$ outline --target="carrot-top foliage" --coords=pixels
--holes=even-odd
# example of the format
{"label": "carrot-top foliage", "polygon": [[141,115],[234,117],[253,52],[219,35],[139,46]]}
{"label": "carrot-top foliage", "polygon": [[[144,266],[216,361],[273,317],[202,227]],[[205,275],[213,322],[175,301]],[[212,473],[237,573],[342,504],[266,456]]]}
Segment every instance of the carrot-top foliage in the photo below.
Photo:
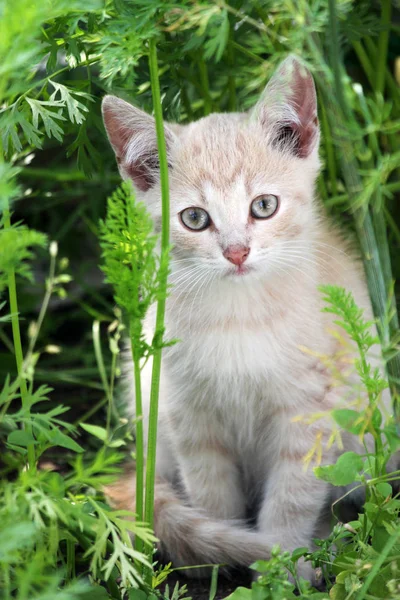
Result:
{"label": "carrot-top foliage", "polygon": [[[180,0],[88,0],[84,3],[73,0],[0,0],[0,597],[9,600],[44,600],[180,598],[190,593],[180,584],[164,588],[172,566],[157,564],[153,551],[152,522],[158,387],[163,346],[174,341],[164,339],[163,320],[168,287],[168,177],[161,117],[184,123],[216,111],[244,110],[252,106],[278,62],[290,52],[301,56],[314,75],[319,96],[323,167],[317,190],[328,211],[358,238],[387,373],[373,371],[366,358],[376,336],[347,291],[329,286],[322,290],[327,306],[359,348],[357,367],[370,402],[365,410],[335,410],[331,417],[337,428],[358,436],[373,435],[374,452],[342,455],[335,465],[319,465],[314,475],[339,486],[350,484],[365,489],[366,502],[356,521],[340,524],[333,506],[331,537],[316,541],[316,549],[302,547],[290,555],[275,547],[271,559],[255,565],[261,576],[251,587],[240,586],[229,596],[232,600],[308,598],[351,600],[400,599],[400,502],[389,484],[400,474],[388,472],[387,463],[399,445],[399,419],[384,420],[378,399],[388,385],[396,409],[400,385],[399,327],[395,280],[399,277],[400,67],[399,5],[388,0],[375,3],[365,0]],[[108,90],[156,114],[163,197],[163,225],[161,239],[157,239],[145,207],[136,203],[131,185],[121,185],[101,122],[100,100]],[[122,462],[137,459],[137,516],[108,506],[102,490],[122,472]],[[117,387],[123,337],[131,341],[136,398],[136,422],[127,413]],[[141,368],[151,355],[154,363],[147,468],[141,420]],[[297,578],[297,561],[310,559],[321,576],[322,592]],[[155,339],[145,340],[142,329],[143,317],[152,304],[158,315]],[[214,569],[208,596],[215,598],[218,569]]]}

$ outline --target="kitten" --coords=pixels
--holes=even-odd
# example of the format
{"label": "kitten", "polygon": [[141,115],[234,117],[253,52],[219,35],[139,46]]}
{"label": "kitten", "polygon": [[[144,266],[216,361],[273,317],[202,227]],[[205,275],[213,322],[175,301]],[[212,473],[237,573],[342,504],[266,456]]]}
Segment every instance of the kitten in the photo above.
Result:
{"label": "kitten", "polygon": [[[174,286],[167,302],[166,339],[178,338],[182,341],[164,351],[161,386],[155,512],[155,532],[163,548],[175,565],[210,563],[249,565],[255,560],[268,557],[275,543],[285,550],[309,546],[333,493],[328,484],[315,478],[312,468],[304,469],[303,459],[318,439],[324,448],[323,463],[334,463],[339,452],[336,447],[325,450],[331,431],[329,416],[310,422],[305,417],[343,406],[359,396],[356,375],[346,373],[347,385],[339,383],[355,353],[352,345],[342,346],[343,335],[329,314],[321,312],[323,305],[317,286],[330,282],[351,290],[367,317],[371,317],[370,302],[359,263],[327,220],[313,194],[320,165],[318,156],[319,134],[316,93],[311,74],[291,56],[277,70],[255,107],[247,113],[212,114],[186,126],[165,124],[170,180],[172,257],[170,282]],[[123,177],[131,179],[159,228],[162,211],[154,118],[118,98],[108,95],[103,102],[103,119]],[[116,502],[134,505],[134,483],[125,479],[110,492]],[[147,420],[151,369],[148,363],[143,372],[145,416]],[[363,451],[356,438],[345,440],[346,450]],[[301,575],[311,578],[311,566],[308,562],[301,566]],[[146,325],[151,339],[154,314],[149,314]],[[251,513],[256,527],[244,525]],[[323,357],[330,357],[335,368],[329,369]]]}

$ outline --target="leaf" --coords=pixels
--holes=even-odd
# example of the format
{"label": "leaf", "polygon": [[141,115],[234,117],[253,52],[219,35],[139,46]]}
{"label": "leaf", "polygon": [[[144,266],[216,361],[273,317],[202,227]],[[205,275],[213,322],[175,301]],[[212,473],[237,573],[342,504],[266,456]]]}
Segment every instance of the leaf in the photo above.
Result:
{"label": "leaf", "polygon": [[8,443],[26,448],[30,445],[39,443],[35,439],[31,433],[25,430],[15,430],[10,433],[7,438]]}
{"label": "leaf", "polygon": [[76,442],[72,438],[67,435],[63,433],[58,429],[54,429],[48,437],[52,444],[66,448],[76,452],[84,452],[84,449]]}
{"label": "leaf", "polygon": [[383,550],[391,536],[383,525],[375,525],[372,535],[371,544],[374,550],[379,553]]}
{"label": "leaf", "polygon": [[128,594],[129,600],[147,600],[148,598],[148,594],[143,590],[135,588],[133,588],[129,590]]}
{"label": "leaf", "polygon": [[63,498],[65,494],[66,487],[64,479],[59,473],[55,472],[47,472],[45,478],[45,484],[49,492],[52,497]]}
{"label": "leaf", "polygon": [[83,429],[95,437],[101,440],[102,441],[106,441],[107,437],[107,433],[106,429],[96,425],[87,424],[85,423],[81,423],[80,425],[82,429]]}
{"label": "leaf", "polygon": [[31,522],[27,521],[25,522],[21,521],[2,528],[0,539],[0,560],[2,564],[13,563],[15,559],[14,552],[28,547],[32,547],[35,543],[35,539],[37,532],[36,526]]}
{"label": "leaf", "polygon": [[358,435],[362,432],[364,419],[363,415],[354,410],[346,409],[338,409],[331,412],[332,416],[336,422],[341,428],[354,434]]}
{"label": "leaf", "polygon": [[300,558],[304,556],[309,552],[308,548],[304,547],[302,547],[295,549],[292,553],[292,554],[291,558],[293,562],[297,562]]}
{"label": "leaf", "polygon": [[34,100],[33,98],[26,98],[26,100],[30,106],[32,111],[32,117],[33,125],[37,131],[39,124],[39,117],[42,119],[47,136],[56,138],[58,141],[62,142],[63,130],[55,120],[67,120],[58,112],[51,111],[46,107],[63,108],[63,104],[59,102]]}
{"label": "leaf", "polygon": [[[85,121],[85,114],[90,110],[83,103],[78,101],[74,96],[80,97],[90,101],[93,101],[89,94],[80,91],[70,90],[65,86],[60,83],[49,80],[49,83],[53,86],[54,90],[50,97],[50,101],[64,104],[67,109],[69,118],[72,123],[81,124]],[[57,94],[61,97],[57,101]]]}
{"label": "leaf", "polygon": [[126,445],[126,442],[122,439],[117,439],[112,441],[107,445],[111,448],[117,448]]}
{"label": "leaf", "polygon": [[29,145],[33,146],[37,148],[42,148],[42,141],[39,135],[42,135],[39,129],[35,128],[32,123],[27,120],[22,112],[17,111],[16,115],[16,120],[21,127],[22,130]]}
{"label": "leaf", "polygon": [[386,424],[383,430],[389,446],[391,453],[396,452],[400,447],[400,438],[395,420],[392,417]]}
{"label": "leaf", "polygon": [[248,588],[240,587],[238,587],[233,593],[228,596],[225,600],[251,600],[252,598],[252,590]]}
{"label": "leaf", "polygon": [[361,456],[354,452],[346,452],[340,456],[335,465],[323,466],[314,468],[314,472],[317,478],[327,481],[336,486],[344,486],[354,482],[358,474],[363,469],[363,460]]}
{"label": "leaf", "polygon": [[390,484],[385,482],[381,482],[376,485],[377,490],[384,498],[391,497],[393,492],[392,488]]}

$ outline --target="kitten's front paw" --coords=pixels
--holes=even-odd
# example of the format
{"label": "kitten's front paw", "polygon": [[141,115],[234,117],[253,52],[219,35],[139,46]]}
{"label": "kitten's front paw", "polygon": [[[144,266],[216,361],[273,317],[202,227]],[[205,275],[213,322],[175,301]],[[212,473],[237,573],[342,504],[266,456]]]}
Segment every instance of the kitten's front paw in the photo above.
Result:
{"label": "kitten's front paw", "polygon": [[297,572],[298,578],[302,578],[310,582],[314,586],[317,580],[316,573],[312,566],[312,563],[309,561],[307,562],[301,557],[297,563]]}

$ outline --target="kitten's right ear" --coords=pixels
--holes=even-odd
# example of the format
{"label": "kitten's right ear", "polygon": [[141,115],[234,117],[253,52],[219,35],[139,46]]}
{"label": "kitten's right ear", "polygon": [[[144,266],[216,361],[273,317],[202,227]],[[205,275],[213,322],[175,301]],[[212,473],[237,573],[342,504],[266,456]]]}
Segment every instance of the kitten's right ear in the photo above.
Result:
{"label": "kitten's right ear", "polygon": [[287,150],[300,158],[306,158],[318,147],[319,135],[319,128],[317,114],[317,99],[315,87],[312,75],[296,57],[289,55],[279,66],[267,85],[261,97],[252,112],[268,134],[273,144]]}
{"label": "kitten's right ear", "polygon": [[[103,99],[102,106],[103,118],[108,137],[113,148],[122,177],[131,178],[135,186],[142,191],[146,191],[152,187],[158,179],[159,169],[159,164],[156,131],[154,118],[145,112],[114,96],[108,95]],[[167,149],[167,155],[176,137],[169,127],[165,125],[164,130]]]}

